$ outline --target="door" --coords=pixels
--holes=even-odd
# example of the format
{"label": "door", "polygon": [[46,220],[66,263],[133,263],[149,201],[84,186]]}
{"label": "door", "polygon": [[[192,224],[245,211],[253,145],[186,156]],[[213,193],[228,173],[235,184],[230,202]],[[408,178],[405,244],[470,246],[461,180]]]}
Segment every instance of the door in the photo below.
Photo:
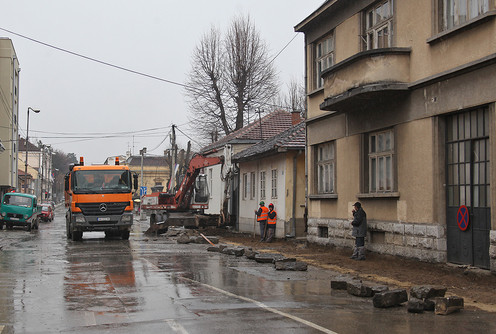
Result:
{"label": "door", "polygon": [[[487,107],[449,116],[447,120],[447,139],[446,143],[447,153],[446,165],[447,175],[446,189],[447,209],[447,234],[448,262],[472,265],[483,268],[489,269],[490,265],[489,251],[490,215],[490,189],[489,174],[490,168],[489,145],[489,112]],[[468,220],[468,227],[463,231],[459,224],[464,227]],[[467,206],[468,214],[458,214],[465,212],[463,206]]]}

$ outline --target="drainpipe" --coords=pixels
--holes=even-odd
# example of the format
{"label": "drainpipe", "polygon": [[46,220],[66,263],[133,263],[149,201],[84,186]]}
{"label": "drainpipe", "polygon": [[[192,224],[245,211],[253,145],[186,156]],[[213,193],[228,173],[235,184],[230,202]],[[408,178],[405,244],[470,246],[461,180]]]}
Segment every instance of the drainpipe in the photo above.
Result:
{"label": "drainpipe", "polygon": [[[15,130],[15,124],[14,122],[17,118],[15,111],[15,90],[16,86],[15,77],[16,79],[15,72],[15,63],[17,58],[13,55],[12,62],[12,90],[11,94],[12,94],[11,110],[12,114],[11,121],[11,158],[10,162],[11,176],[11,187],[14,187],[17,191],[17,183],[15,179],[17,178],[17,160],[13,158],[14,152],[13,148],[16,147],[16,153],[17,151],[16,139]],[[17,159],[17,152],[16,157]]]}

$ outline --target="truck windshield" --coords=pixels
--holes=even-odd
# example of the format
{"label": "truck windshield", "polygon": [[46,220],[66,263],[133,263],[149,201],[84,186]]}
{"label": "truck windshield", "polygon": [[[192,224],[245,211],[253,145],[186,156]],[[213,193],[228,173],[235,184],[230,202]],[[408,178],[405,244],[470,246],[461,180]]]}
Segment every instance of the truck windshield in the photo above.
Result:
{"label": "truck windshield", "polygon": [[72,184],[74,193],[127,193],[131,192],[131,176],[129,170],[82,170],[80,171],[75,171],[72,178]]}
{"label": "truck windshield", "polygon": [[4,198],[3,204],[18,206],[27,207],[31,207],[32,203],[32,199],[28,197],[13,195],[6,194]]}

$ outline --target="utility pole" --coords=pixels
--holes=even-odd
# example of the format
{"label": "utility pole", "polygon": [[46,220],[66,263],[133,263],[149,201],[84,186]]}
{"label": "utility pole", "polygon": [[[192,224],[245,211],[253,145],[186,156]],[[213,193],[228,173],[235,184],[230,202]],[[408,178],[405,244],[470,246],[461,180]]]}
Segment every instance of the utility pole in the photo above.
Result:
{"label": "utility pole", "polygon": [[176,155],[176,140],[175,129],[175,125],[172,125],[171,139],[172,153],[171,157],[172,159],[171,168],[170,187],[169,192],[172,193],[175,186],[175,175]]}
{"label": "utility pole", "polygon": [[140,152],[139,152],[141,156],[141,174],[140,179],[141,177],[140,188],[140,220],[144,220],[144,214],[142,210],[141,209],[141,204],[143,199],[143,195],[141,194],[143,187],[143,162],[144,154],[145,154],[147,150],[145,146]]}

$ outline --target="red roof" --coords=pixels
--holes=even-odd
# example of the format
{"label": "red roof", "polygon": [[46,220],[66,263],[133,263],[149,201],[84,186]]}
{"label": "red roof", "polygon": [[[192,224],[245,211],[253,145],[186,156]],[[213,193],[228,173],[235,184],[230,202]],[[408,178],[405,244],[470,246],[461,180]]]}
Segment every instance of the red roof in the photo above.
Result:
{"label": "red roof", "polygon": [[262,140],[274,137],[276,135],[292,127],[292,114],[283,110],[277,110],[270,113],[261,118],[261,120],[257,120],[238,130],[209,145],[208,145],[201,149],[201,153],[208,153],[220,148],[229,143],[256,143]]}

